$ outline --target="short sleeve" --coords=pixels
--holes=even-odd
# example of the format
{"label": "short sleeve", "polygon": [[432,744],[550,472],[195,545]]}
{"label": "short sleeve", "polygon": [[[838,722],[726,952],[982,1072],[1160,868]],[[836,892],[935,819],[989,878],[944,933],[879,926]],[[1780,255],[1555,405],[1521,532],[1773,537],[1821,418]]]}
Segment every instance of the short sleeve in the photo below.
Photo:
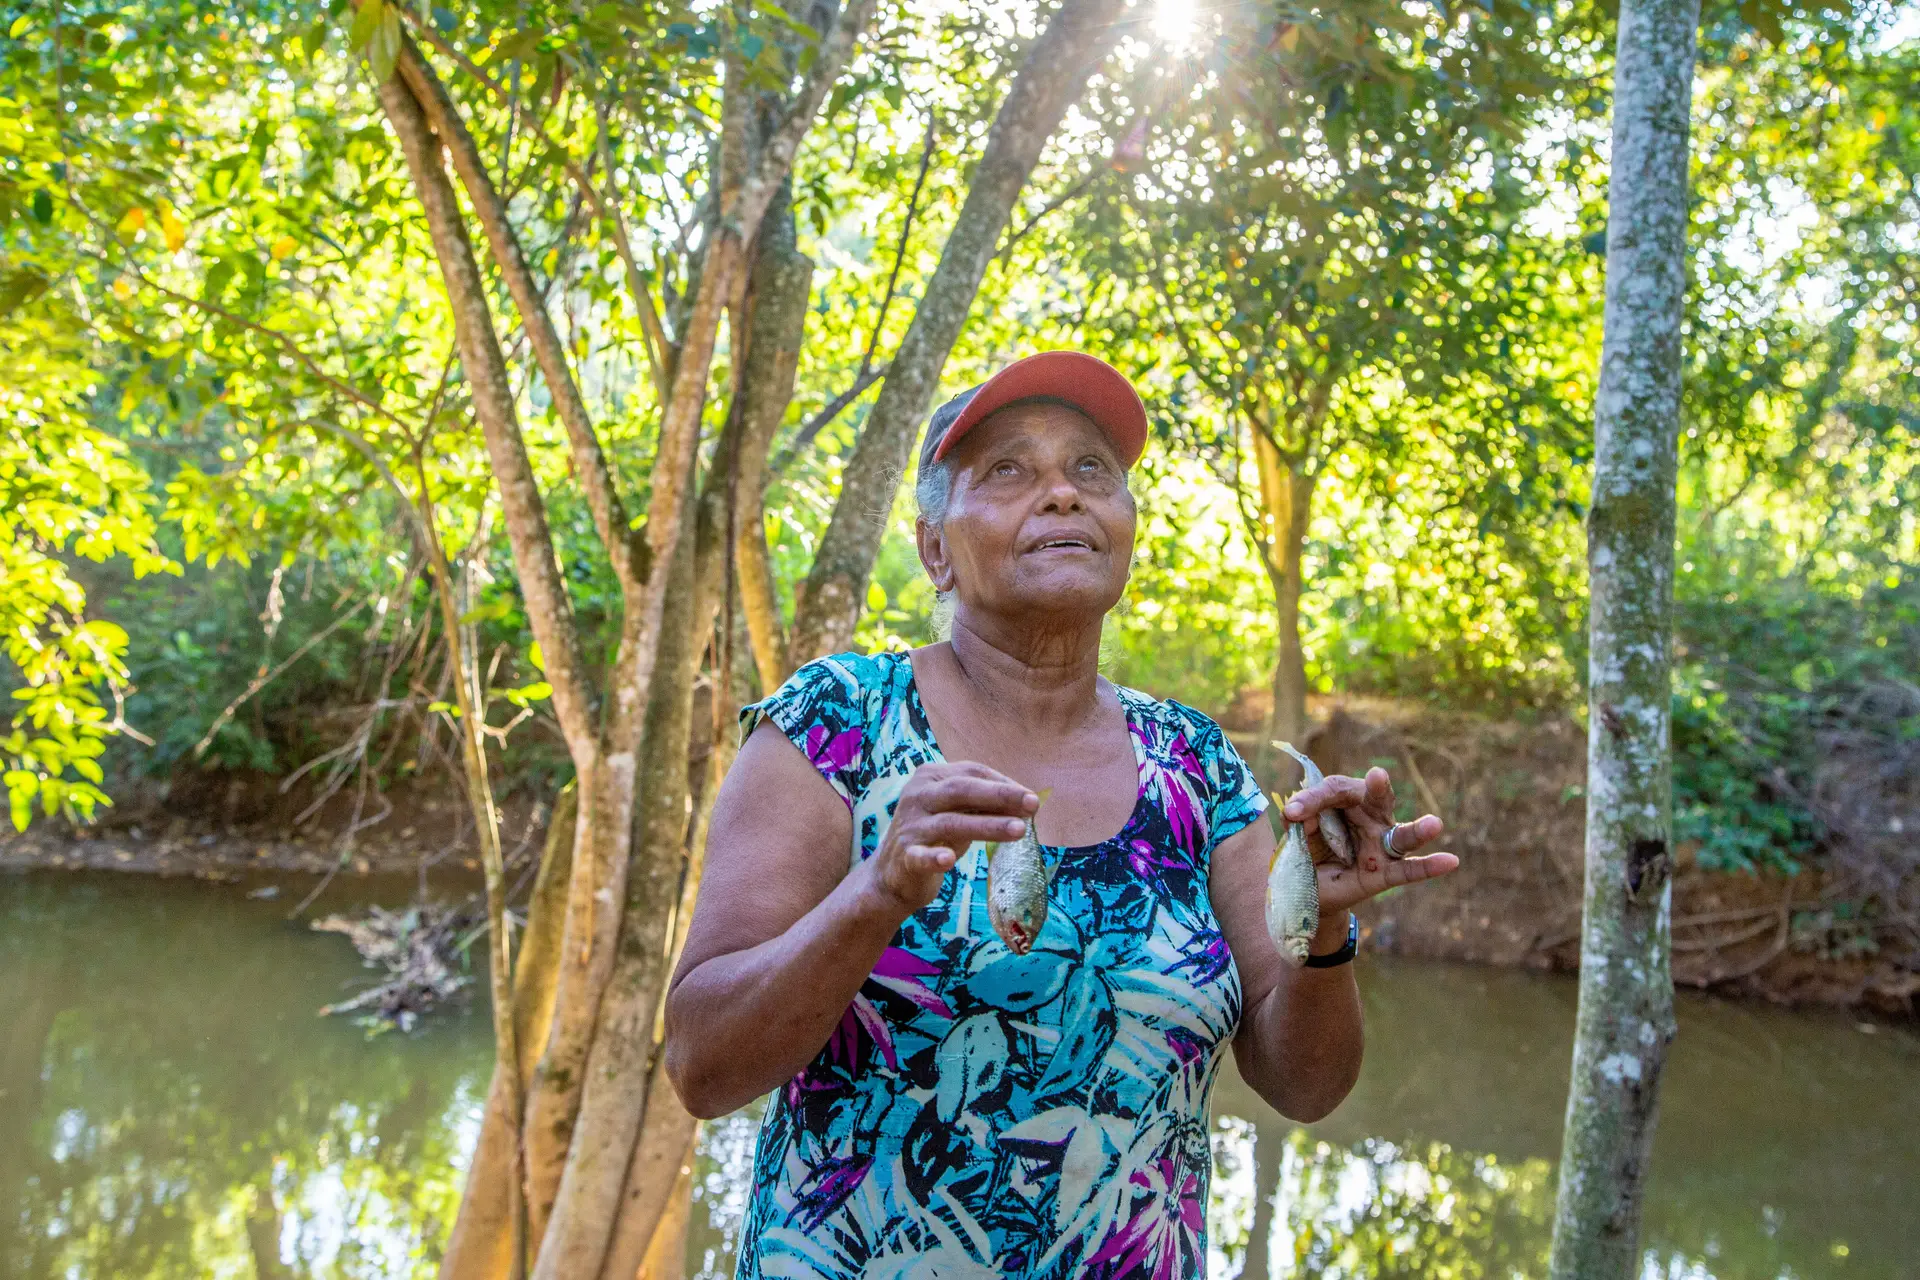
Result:
{"label": "short sleeve", "polygon": [[1214,719],[1175,700],[1162,704],[1175,725],[1193,748],[1192,758],[1184,767],[1198,772],[1207,829],[1207,844],[1210,849],[1248,826],[1267,810],[1269,803],[1250,767]]}
{"label": "short sleeve", "polygon": [[1210,782],[1208,822],[1211,843],[1216,845],[1247,827],[1267,810],[1269,802],[1247,763],[1223,731],[1215,724],[1202,762]]}
{"label": "short sleeve", "polygon": [[867,699],[858,675],[846,664],[831,657],[804,665],[775,692],[740,712],[742,743],[764,719],[782,731],[850,807],[863,789],[867,746]]}

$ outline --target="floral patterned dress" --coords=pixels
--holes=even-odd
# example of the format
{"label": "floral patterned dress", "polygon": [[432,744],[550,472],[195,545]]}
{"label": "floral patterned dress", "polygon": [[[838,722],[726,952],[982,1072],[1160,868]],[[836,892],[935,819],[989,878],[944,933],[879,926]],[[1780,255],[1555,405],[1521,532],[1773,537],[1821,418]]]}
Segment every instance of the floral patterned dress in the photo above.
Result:
{"label": "floral patterned dress", "polygon": [[[819,1056],[770,1099],[756,1152],[754,1189],[741,1239],[738,1277],[1185,1279],[1205,1272],[1209,1091],[1241,1015],[1241,984],[1207,893],[1210,851],[1261,814],[1267,802],[1218,725],[1194,710],[1120,687],[1138,769],[1138,800],[1120,833],[1094,846],[1047,850],[1059,860],[1045,925],[1029,955],[1017,957],[991,930],[986,907],[987,861],[978,843],[959,860],[936,901],[906,920]],[[941,759],[905,654],[836,655],[805,666],[775,694],[743,712],[744,733],[768,719],[803,751],[853,812],[853,860],[876,852],[900,792],[916,766]]]}

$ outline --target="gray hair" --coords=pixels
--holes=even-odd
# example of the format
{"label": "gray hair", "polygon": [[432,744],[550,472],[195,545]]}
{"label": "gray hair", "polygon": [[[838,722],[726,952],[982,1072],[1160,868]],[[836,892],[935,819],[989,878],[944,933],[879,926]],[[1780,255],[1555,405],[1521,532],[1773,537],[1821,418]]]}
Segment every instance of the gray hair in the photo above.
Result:
{"label": "gray hair", "polygon": [[[914,492],[918,516],[936,528],[943,526],[946,517],[954,478],[951,463],[944,459],[937,461],[923,461],[918,470]],[[955,607],[951,592],[936,591],[935,603],[930,619],[932,631],[938,640],[950,639]]]}
{"label": "gray hair", "polygon": [[923,462],[918,471],[914,493],[918,515],[936,528],[942,526],[946,517],[954,477],[951,463],[944,459],[937,461]]}

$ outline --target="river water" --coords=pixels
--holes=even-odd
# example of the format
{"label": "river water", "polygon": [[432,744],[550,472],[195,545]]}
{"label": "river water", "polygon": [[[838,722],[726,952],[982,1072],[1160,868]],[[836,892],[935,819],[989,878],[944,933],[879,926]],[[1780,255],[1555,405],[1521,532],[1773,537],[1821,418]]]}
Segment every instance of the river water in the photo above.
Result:
{"label": "river water", "polygon": [[[0,1277],[427,1277],[452,1218],[491,1059],[484,996],[403,1036],[314,1013],[368,980],[344,940],[288,923],[285,902],[249,899],[243,889],[136,877],[0,876]],[[1304,1128],[1279,1119],[1229,1073],[1216,1095],[1212,1276],[1510,1276],[1540,1275],[1548,1240],[1575,992],[1567,978],[1367,958],[1361,967],[1370,1045],[1360,1086],[1327,1121]],[[1854,1018],[1682,997],[1679,1037],[1666,1075],[1644,1233],[1646,1277],[1920,1277],[1920,1035]],[[755,1117],[749,1111],[706,1126],[698,1168],[688,1275],[727,1276],[749,1168]]]}

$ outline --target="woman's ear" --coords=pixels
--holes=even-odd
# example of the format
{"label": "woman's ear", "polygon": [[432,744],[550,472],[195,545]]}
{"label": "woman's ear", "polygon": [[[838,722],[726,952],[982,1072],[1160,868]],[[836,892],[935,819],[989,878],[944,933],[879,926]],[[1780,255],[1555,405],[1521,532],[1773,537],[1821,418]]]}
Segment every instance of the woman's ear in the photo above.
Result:
{"label": "woman's ear", "polygon": [[942,528],[931,523],[923,517],[918,517],[915,526],[916,544],[920,560],[936,591],[943,593],[952,591],[955,578]]}

